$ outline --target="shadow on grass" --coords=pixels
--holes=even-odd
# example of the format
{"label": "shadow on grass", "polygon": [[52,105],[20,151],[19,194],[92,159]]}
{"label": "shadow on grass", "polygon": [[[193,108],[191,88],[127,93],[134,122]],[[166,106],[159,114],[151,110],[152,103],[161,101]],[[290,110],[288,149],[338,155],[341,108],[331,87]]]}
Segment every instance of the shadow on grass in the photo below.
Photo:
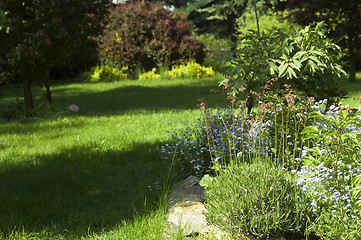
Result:
{"label": "shadow on grass", "polygon": [[80,108],[79,115],[91,116],[110,115],[118,115],[136,111],[151,111],[158,112],[166,109],[175,110],[180,110],[197,109],[198,99],[205,97],[206,102],[211,106],[219,105],[223,106],[225,102],[223,97],[217,94],[210,94],[210,90],[216,86],[210,85],[204,86],[184,86],[162,87],[153,87],[135,86],[121,87],[106,91],[74,94],[65,94],[61,91],[54,90],[54,102],[62,104],[64,107],[73,104],[77,104]]}
{"label": "shadow on grass", "polygon": [[[158,181],[161,186],[169,172],[169,165],[160,158],[158,148],[162,143],[155,144],[136,144],[132,146],[131,150],[124,152],[97,149],[97,146],[81,146],[65,149],[54,155],[38,156],[36,163],[2,164],[0,172],[0,232],[7,236],[14,231],[24,231],[28,233],[38,233],[45,231],[69,237],[83,236],[87,233],[110,229],[125,220],[132,219],[135,214],[142,214],[159,204],[161,190],[156,191],[154,183]],[[147,207],[143,206],[145,195],[149,203]],[[153,192],[148,189],[149,185],[153,187]]]}

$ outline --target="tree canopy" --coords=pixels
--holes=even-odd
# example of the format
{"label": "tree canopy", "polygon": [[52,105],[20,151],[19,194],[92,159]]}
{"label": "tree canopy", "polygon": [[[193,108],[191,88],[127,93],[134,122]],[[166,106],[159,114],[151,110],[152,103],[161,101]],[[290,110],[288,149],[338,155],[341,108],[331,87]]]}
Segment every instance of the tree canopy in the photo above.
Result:
{"label": "tree canopy", "polygon": [[4,0],[0,2],[0,7],[6,15],[3,26],[0,30],[0,59],[6,66],[7,77],[10,76],[23,82],[24,88],[25,109],[30,109],[34,108],[33,98],[31,90],[31,86],[36,82],[42,83],[47,86],[47,94],[49,102],[51,102],[51,94],[49,86],[49,74],[50,68],[66,62],[74,56],[80,53],[85,53],[84,49],[94,49],[96,44],[93,38],[97,36],[101,33],[105,17],[108,10],[108,0],[93,0],[89,1],[75,0],[70,1],[58,0],[36,0],[32,1],[12,0]]}

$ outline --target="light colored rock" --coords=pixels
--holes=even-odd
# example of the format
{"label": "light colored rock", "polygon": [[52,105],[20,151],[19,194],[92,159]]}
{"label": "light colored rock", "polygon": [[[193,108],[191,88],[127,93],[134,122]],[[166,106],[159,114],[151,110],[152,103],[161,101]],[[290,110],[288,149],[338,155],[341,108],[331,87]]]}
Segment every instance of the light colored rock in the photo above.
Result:
{"label": "light colored rock", "polygon": [[204,213],[206,210],[202,202],[205,198],[204,188],[200,186],[197,177],[191,176],[186,179],[176,184],[172,191],[172,194],[169,203],[171,207],[169,211],[170,212],[167,220],[168,226],[165,233],[167,235],[174,235],[180,232],[185,236],[197,236],[199,235],[212,236],[212,239],[230,239],[228,235],[215,226],[208,223],[205,217]]}
{"label": "light colored rock", "polygon": [[169,203],[171,205],[173,205],[178,202],[190,201],[197,202],[201,202],[205,200],[204,188],[199,185],[199,181],[197,177],[193,176],[191,176],[186,179],[176,184],[172,191],[171,197]]}
{"label": "light colored rock", "polygon": [[79,111],[79,107],[75,104],[72,104],[68,106],[68,110],[72,112],[78,112]]}
{"label": "light colored rock", "polygon": [[223,232],[218,228],[208,223],[203,213],[206,211],[206,210],[203,204],[199,202],[185,201],[183,202],[178,202],[172,209],[169,215],[167,220],[169,227],[168,233],[175,233],[181,231],[184,236],[192,236],[212,234],[215,239],[228,239],[227,234]]}

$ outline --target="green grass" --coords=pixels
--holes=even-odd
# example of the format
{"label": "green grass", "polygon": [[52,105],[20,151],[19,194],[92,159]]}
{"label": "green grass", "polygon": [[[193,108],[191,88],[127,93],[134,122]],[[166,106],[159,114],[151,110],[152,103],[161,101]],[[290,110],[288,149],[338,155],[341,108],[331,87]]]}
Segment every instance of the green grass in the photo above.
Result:
{"label": "green grass", "polygon": [[[219,77],[203,79],[188,79],[145,81],[127,81],[112,83],[90,83],[68,82],[55,84],[52,89],[55,103],[63,112],[69,104],[77,104],[81,110],[76,113],[65,113],[42,119],[26,119],[13,122],[1,122],[0,130],[0,239],[160,239],[165,225],[165,209],[164,198],[167,188],[170,163],[162,160],[159,149],[169,139],[166,131],[181,127],[183,122],[193,122],[202,114],[197,105],[197,99],[204,97],[210,106],[225,105],[220,95],[210,94],[210,90],[216,87]],[[359,73],[357,83],[347,84],[350,98],[342,102],[355,107],[361,106],[357,97],[361,95],[361,74]],[[0,99],[0,104],[14,100],[16,95],[21,94],[21,87],[13,86],[1,90],[5,96]],[[34,88],[37,104],[42,101],[44,89]],[[157,190],[156,182],[163,188]]]}
{"label": "green grass", "polygon": [[[211,89],[217,86],[218,78],[188,79],[149,81],[128,81],[113,83],[76,83],[56,84],[53,88],[54,101],[62,110],[71,104],[77,104],[81,110],[76,113],[64,113],[54,117],[16,121],[1,124],[0,143],[0,238],[7,239],[158,239],[165,224],[164,198],[168,180],[170,163],[161,159],[159,147],[167,141],[168,135],[165,131],[181,126],[183,122],[194,122],[201,113],[197,106],[197,99],[205,96],[210,105],[222,102],[221,97],[210,93]],[[17,88],[11,87],[13,90],[5,89],[2,103],[14,99],[13,92],[22,92]],[[36,96],[42,96],[40,89],[34,88]],[[163,189],[156,190],[157,181]],[[35,102],[39,102],[41,97],[37,97]]]}
{"label": "green grass", "polygon": [[357,98],[361,96],[361,72],[358,72],[356,75],[356,82],[352,83],[346,83],[345,88],[348,94],[347,95],[347,99],[344,99],[342,100],[343,104],[351,106],[353,108],[357,108],[361,106],[361,100]]}

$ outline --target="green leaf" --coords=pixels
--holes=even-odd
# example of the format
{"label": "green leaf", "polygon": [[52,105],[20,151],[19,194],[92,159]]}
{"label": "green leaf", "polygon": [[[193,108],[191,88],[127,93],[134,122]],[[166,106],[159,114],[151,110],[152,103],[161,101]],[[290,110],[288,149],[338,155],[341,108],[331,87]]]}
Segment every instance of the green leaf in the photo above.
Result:
{"label": "green leaf", "polygon": [[313,112],[308,116],[311,118],[318,118],[325,119],[325,116],[319,112]]}
{"label": "green leaf", "polygon": [[199,185],[203,187],[203,188],[207,188],[213,180],[213,176],[212,178],[209,174],[205,174],[201,180],[199,181]]}
{"label": "green leaf", "polygon": [[279,70],[279,77],[283,77],[286,73],[286,72],[288,65],[286,62],[282,62],[280,66],[279,67],[278,72]]}
{"label": "green leaf", "polygon": [[287,70],[289,78],[292,79],[293,77],[297,78],[297,76],[293,69],[292,68],[288,68],[288,70]]}
{"label": "green leaf", "polygon": [[318,128],[315,126],[308,126],[302,130],[301,134],[308,134],[312,133],[314,134],[318,134],[319,132]]}

